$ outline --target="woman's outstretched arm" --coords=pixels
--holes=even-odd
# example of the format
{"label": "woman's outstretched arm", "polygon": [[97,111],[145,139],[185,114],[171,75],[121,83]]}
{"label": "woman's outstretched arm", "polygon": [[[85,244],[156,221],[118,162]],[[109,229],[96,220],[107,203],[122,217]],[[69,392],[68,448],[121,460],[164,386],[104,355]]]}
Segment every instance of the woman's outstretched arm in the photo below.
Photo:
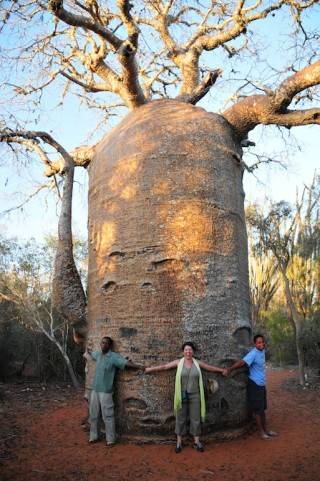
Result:
{"label": "woman's outstretched arm", "polygon": [[175,360],[168,363],[161,365],[156,366],[148,367],[145,368],[145,372],[146,374],[168,370],[175,368],[178,366],[179,360]]}
{"label": "woman's outstretched arm", "polygon": [[227,370],[226,368],[222,368],[208,364],[202,361],[199,361],[199,364],[200,368],[210,372],[216,372],[221,374],[225,376],[227,375]]}

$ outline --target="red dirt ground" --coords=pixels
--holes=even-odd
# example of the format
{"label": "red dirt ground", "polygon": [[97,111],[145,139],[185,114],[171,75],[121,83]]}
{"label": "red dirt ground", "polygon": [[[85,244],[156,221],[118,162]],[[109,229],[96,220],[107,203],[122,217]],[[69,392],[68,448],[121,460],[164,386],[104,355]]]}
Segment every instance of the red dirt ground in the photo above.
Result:
{"label": "red dirt ground", "polygon": [[5,392],[5,399],[1,406],[1,424],[0,445],[3,449],[0,458],[0,476],[3,481],[124,481],[130,480],[153,481],[243,481],[320,481],[320,388],[302,390],[295,382],[296,372],[287,370],[279,371],[272,370],[268,374],[268,387],[269,405],[268,416],[270,428],[279,432],[279,436],[269,441],[260,440],[256,431],[233,441],[207,443],[205,453],[198,453],[188,446],[178,455],[173,452],[173,445],[129,445],[119,444],[110,449],[103,442],[88,446],[86,433],[80,428],[80,421],[86,412],[81,392],[75,392],[71,387],[43,386],[35,384],[6,384],[2,386]]}

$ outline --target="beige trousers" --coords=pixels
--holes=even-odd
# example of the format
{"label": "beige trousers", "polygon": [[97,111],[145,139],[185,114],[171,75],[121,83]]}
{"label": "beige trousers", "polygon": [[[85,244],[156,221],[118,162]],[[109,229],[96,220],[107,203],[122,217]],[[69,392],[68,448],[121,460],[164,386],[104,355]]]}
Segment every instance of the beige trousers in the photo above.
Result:
{"label": "beige trousers", "polygon": [[182,435],[186,434],[187,430],[187,423],[188,417],[190,420],[190,432],[193,436],[197,436],[201,434],[201,429],[200,406],[200,397],[199,393],[188,393],[188,400],[183,400],[181,409],[177,411],[176,418],[176,422],[175,433],[178,435]]}
{"label": "beige trousers", "polygon": [[89,415],[90,427],[90,436],[89,440],[93,441],[97,440],[99,436],[98,429],[98,422],[100,410],[101,410],[102,417],[105,424],[106,434],[106,442],[115,442],[115,423],[114,412],[113,393],[107,393],[97,392],[93,390],[90,397]]}

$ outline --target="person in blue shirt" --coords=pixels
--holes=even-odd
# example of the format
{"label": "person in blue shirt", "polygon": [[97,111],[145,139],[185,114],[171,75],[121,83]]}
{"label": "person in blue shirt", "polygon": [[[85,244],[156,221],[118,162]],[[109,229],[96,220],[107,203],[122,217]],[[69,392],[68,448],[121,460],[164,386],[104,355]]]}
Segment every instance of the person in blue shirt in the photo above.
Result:
{"label": "person in blue shirt", "polygon": [[136,364],[111,350],[114,341],[110,337],[106,336],[102,338],[100,343],[101,351],[92,352],[88,347],[84,355],[86,359],[90,358],[96,362],[96,367],[89,404],[90,436],[89,443],[93,443],[97,442],[99,438],[98,429],[98,420],[100,410],[105,424],[106,432],[106,445],[112,447],[115,443],[115,422],[114,413],[113,392],[114,380],[117,369],[131,368],[134,369],[142,369],[145,367]]}
{"label": "person in blue shirt", "polygon": [[266,381],[265,354],[265,340],[263,335],[259,334],[254,336],[254,343],[255,347],[242,359],[237,361],[230,367],[226,370],[228,375],[234,370],[240,368],[245,365],[249,367],[249,376],[247,390],[249,407],[255,417],[260,433],[262,439],[269,440],[278,434],[273,431],[267,430],[266,423],[266,417],[265,412],[267,408]]}

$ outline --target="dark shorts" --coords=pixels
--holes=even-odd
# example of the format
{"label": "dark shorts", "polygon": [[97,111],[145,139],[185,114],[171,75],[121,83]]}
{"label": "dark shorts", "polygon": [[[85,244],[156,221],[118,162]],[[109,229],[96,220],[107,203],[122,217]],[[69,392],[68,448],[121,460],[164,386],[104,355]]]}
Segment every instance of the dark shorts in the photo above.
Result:
{"label": "dark shorts", "polygon": [[265,386],[260,386],[250,379],[249,380],[247,388],[248,398],[248,402],[250,410],[255,414],[262,414],[267,408],[267,401],[266,390]]}

